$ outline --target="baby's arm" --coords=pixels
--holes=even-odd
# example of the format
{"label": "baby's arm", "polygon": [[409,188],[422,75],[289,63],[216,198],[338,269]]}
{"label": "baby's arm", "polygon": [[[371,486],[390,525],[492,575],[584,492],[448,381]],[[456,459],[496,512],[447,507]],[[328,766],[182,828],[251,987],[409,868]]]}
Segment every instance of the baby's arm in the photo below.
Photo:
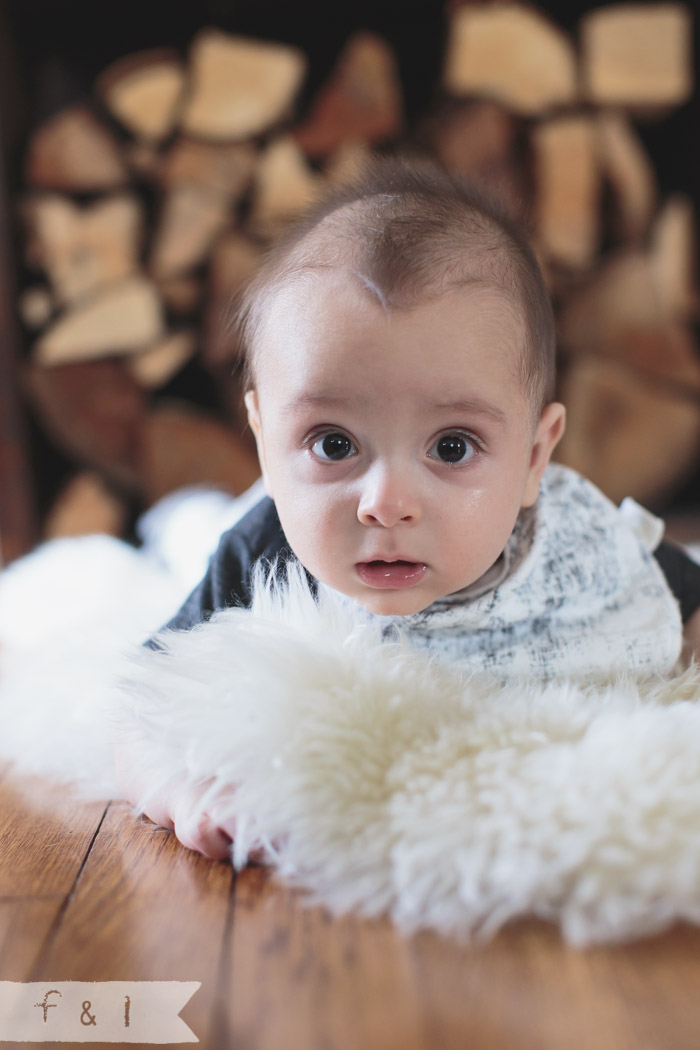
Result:
{"label": "baby's arm", "polygon": [[124,798],[141,809],[148,818],[165,829],[174,831],[181,844],[211,859],[223,859],[229,856],[235,830],[234,819],[222,819],[217,814],[222,803],[230,799],[234,787],[227,786],[206,801],[206,808],[201,802],[214,780],[196,782],[177,774],[164,780],[165,767],[154,758],[152,743],[134,733],[120,740],[115,747],[115,759],[118,782]]}

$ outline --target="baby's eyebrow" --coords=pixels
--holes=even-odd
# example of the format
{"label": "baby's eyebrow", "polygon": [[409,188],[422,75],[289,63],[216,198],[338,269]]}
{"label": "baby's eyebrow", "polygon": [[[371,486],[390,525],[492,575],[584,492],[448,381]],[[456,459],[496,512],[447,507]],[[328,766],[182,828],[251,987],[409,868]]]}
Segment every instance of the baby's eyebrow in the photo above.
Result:
{"label": "baby's eyebrow", "polygon": [[[496,406],[486,400],[474,397],[452,401],[426,403],[425,407],[430,411],[449,413],[456,415],[479,416],[487,417],[500,426],[506,426],[508,421],[505,413]],[[285,416],[291,415],[299,409],[347,406],[360,402],[361,398],[353,398],[342,395],[301,393],[290,400],[280,409],[280,413]]]}
{"label": "baby's eyebrow", "polygon": [[480,398],[469,398],[446,402],[432,402],[429,407],[436,411],[458,414],[479,415],[488,417],[501,426],[505,426],[508,421],[506,414],[496,406]]}
{"label": "baby's eyebrow", "polygon": [[351,404],[353,399],[340,395],[335,396],[327,395],[319,395],[303,393],[294,397],[281,407],[280,414],[288,416],[299,409],[310,408],[320,408],[326,406],[332,407]]}

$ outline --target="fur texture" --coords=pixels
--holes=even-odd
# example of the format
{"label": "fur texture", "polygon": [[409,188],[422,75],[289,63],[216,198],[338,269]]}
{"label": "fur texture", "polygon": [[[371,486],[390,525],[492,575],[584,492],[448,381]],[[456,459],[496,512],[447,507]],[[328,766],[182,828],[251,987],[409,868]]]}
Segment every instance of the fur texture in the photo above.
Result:
{"label": "fur texture", "polygon": [[671,679],[496,686],[491,679],[462,674],[412,650],[404,640],[384,642],[370,619],[325,595],[316,605],[301,574],[295,573],[285,593],[259,578],[254,611],[227,610],[194,631],[161,636],[167,651],[139,653],[120,720],[127,727],[135,719],[158,747],[168,749],[181,775],[239,787],[226,811],[238,820],[233,862],[242,867],[252,849],[263,847],[281,875],[338,914],[352,909],[370,917],[388,913],[407,933],[426,926],[462,939],[490,937],[506,920],[529,913],[560,921],[565,939],[576,945],[634,937],[662,928],[677,918],[700,922],[700,671],[694,667]]}
{"label": "fur texture", "polygon": [[[109,543],[83,546],[83,588],[99,570],[101,581],[121,579],[125,591],[112,614],[53,624],[40,643],[7,644],[15,619],[6,611],[4,660],[0,685],[3,725],[2,754],[27,769],[75,784],[81,795],[109,797],[116,791],[109,763],[114,733],[147,733],[168,775],[215,780],[211,792],[226,784],[239,785],[225,812],[238,822],[233,861],[239,866],[261,845],[282,879],[309,891],[305,900],[322,902],[334,913],[388,914],[407,932],[427,927],[462,939],[487,938],[514,916],[533,914],[560,922],[565,939],[578,946],[645,935],[679,919],[700,923],[700,670],[694,667],[672,678],[497,686],[493,680],[456,671],[412,649],[406,640],[382,641],[376,622],[325,592],[317,606],[299,573],[282,592],[259,577],[253,611],[227,610],[192,632],[163,634],[164,653],[139,649],[139,638],[165,620],[182,594]],[[95,559],[92,577],[87,570],[89,549]]]}

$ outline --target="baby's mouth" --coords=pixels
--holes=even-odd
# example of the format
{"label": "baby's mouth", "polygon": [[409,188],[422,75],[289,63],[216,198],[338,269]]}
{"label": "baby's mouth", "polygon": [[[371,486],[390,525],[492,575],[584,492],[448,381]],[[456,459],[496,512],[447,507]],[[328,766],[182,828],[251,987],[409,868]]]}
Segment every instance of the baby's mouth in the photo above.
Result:
{"label": "baby's mouth", "polygon": [[362,582],[371,587],[378,589],[395,589],[413,586],[421,580],[427,571],[427,564],[400,559],[391,561],[377,560],[357,563],[355,567],[358,576]]}

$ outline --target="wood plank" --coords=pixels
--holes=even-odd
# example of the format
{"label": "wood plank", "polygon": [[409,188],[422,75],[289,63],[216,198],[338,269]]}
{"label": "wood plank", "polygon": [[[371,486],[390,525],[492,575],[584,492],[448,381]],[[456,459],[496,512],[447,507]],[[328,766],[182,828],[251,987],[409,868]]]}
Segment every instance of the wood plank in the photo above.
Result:
{"label": "wood plank", "polygon": [[211,861],[179,845],[175,837],[145,820],[134,818],[127,802],[112,802],[73,893],[51,939],[33,971],[31,980],[59,979],[64,980],[184,980],[201,982],[201,987],[182,1012],[183,1019],[199,1037],[201,1048],[222,1046],[209,1040],[207,1029],[216,1012],[220,958],[227,933],[231,891],[235,877],[231,864]]}
{"label": "wood plank", "polygon": [[62,906],[64,899],[61,894],[44,897],[23,899],[0,899],[0,981],[27,981]]}
{"label": "wood plank", "polygon": [[105,802],[86,802],[74,798],[67,789],[38,778],[18,775],[11,771],[0,783],[0,898],[26,898],[68,893],[73,886],[105,811]]}
{"label": "wood plank", "polygon": [[228,965],[234,984],[224,1045],[269,1050],[311,1050],[380,1047],[384,1050],[513,1050],[591,1050],[656,1050],[660,1047],[696,1050],[700,1019],[700,1004],[694,991],[700,976],[700,931],[681,926],[663,936],[627,945],[579,951],[564,945],[555,927],[535,920],[514,924],[485,946],[462,946],[427,932],[405,939],[387,922],[367,922],[349,917],[334,921],[320,908],[303,910],[296,894],[275,885],[264,869],[247,869],[238,879],[231,954]]}
{"label": "wood plank", "polygon": [[[0,900],[1,980],[198,980],[203,985],[181,1013],[206,1050],[233,1046],[253,1050],[343,1050],[360,1046],[385,1050],[513,1050],[660,1050],[696,1050],[700,1005],[695,992],[700,976],[700,930],[680,925],[664,935],[629,944],[578,951],[564,945],[555,926],[532,920],[511,925],[486,945],[463,946],[428,932],[405,938],[390,922],[331,917],[322,907],[303,908],[300,894],[276,883],[265,868],[249,868],[236,878],[229,864],[212,862],[179,846],[174,836],[132,816],[127,803],[111,803],[83,864],[62,893],[19,892]],[[94,805],[81,802],[55,842],[45,835],[46,813],[27,810],[16,818],[17,829],[40,860],[65,850]],[[0,814],[17,810],[17,777],[10,773],[0,785]],[[67,801],[47,783],[34,785],[35,802],[54,803],[60,815]]]}
{"label": "wood plank", "polygon": [[227,1045],[267,1050],[320,1050],[321,1046],[341,1050],[360,1047],[405,1050],[428,1046],[420,993],[412,965],[410,947],[387,922],[370,923],[347,918],[332,921],[322,908],[303,909],[296,893],[273,882],[265,868],[248,868],[238,877],[234,915],[232,949],[228,965],[234,983]]}

